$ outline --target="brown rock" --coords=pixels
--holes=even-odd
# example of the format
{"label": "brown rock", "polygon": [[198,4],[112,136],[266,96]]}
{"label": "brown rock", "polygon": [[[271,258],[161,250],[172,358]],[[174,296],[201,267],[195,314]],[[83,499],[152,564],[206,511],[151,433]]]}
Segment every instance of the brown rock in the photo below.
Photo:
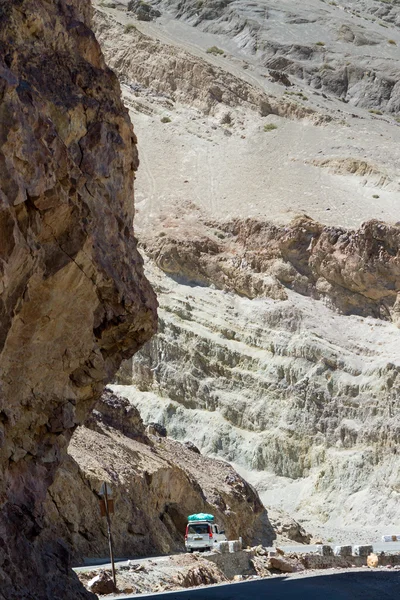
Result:
{"label": "brown rock", "polygon": [[207,565],[203,563],[191,568],[186,573],[180,573],[174,578],[176,583],[181,587],[188,588],[203,585],[207,585],[225,582],[227,581],[227,579],[217,566],[211,563]]}
{"label": "brown rock", "polygon": [[133,354],[155,331],[156,301],[144,276],[132,229],[134,173],[138,166],[135,135],[120,96],[120,89],[115,76],[107,67],[90,26],[91,7],[89,0],[54,2],[35,0],[9,0],[0,5],[0,457],[0,599],[12,600],[27,597],[33,600],[89,597],[69,569],[69,557],[65,545],[44,531],[43,501],[72,434],[98,398],[105,383],[112,378],[122,359]]}
{"label": "brown rock", "polygon": [[[68,450],[70,457],[61,466],[49,491],[46,507],[46,523],[50,536],[64,538],[76,563],[82,560],[84,556],[108,555],[106,519],[100,519],[97,492],[104,480],[111,484],[114,498],[113,535],[116,556],[160,554],[184,550],[184,535],[188,515],[197,512],[214,513],[216,521],[226,532],[228,539],[236,539],[241,535],[250,542],[256,537],[269,535],[269,530],[265,532],[268,516],[257,494],[234,470],[229,464],[195,453],[184,445],[169,438],[162,438],[162,443],[151,443],[143,433],[143,423],[137,410],[125,399],[106,391],[85,424],[75,431]],[[134,572],[142,572],[145,565],[130,565]]]}
{"label": "brown rock", "polygon": [[[400,288],[400,227],[373,220],[362,224],[359,230],[348,230],[338,227],[324,226],[304,215],[295,219],[287,227],[252,219],[239,219],[229,222],[202,223],[199,219],[196,225],[188,229],[185,219],[176,218],[170,229],[163,229],[165,236],[158,237],[158,228],[143,241],[146,250],[160,268],[170,275],[179,276],[202,285],[211,285],[253,298],[263,296],[278,300],[287,298],[285,287],[318,299],[326,299],[344,314],[356,314],[375,317],[400,323],[400,301],[397,293]],[[213,236],[217,228],[225,239]]]}
{"label": "brown rock", "polygon": [[117,590],[112,579],[106,571],[102,571],[97,575],[93,579],[89,581],[87,586],[90,591],[96,594],[102,595],[115,593]]}
{"label": "brown rock", "polygon": [[311,536],[301,525],[301,524],[284,512],[276,508],[271,508],[269,511],[269,518],[272,525],[277,534],[277,538],[278,543],[288,540],[292,540],[302,544],[310,544]]}
{"label": "brown rock", "polygon": [[255,556],[251,559],[251,563],[257,575],[257,576],[264,577],[269,577],[271,574],[269,568],[270,568],[270,564],[268,560],[264,557],[259,556]]}
{"label": "brown rock", "polygon": [[302,565],[300,561],[294,559],[284,558],[280,556],[274,557],[269,558],[269,563],[271,568],[276,569],[282,572],[287,573],[291,573],[300,571],[304,570],[304,566]]}
{"label": "brown rock", "polygon": [[193,452],[197,454],[201,454],[200,450],[198,448],[193,442],[189,441],[185,441],[184,444],[185,447]]}

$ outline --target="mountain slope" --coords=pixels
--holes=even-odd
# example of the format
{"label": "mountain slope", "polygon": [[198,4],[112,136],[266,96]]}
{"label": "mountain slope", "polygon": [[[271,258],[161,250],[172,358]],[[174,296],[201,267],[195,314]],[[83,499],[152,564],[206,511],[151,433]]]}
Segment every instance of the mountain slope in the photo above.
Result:
{"label": "mountain slope", "polygon": [[[161,420],[175,439],[194,439],[204,452],[230,460],[256,485],[266,503],[285,507],[313,523],[325,524],[326,536],[346,537],[354,526],[366,541],[381,528],[398,526],[399,465],[395,441],[398,434],[399,338],[398,322],[400,198],[399,194],[398,53],[398,5],[369,0],[362,2],[267,2],[152,2],[163,14],[152,22],[141,22],[120,2],[115,9],[100,6],[95,20],[104,50],[123,83],[124,99],[134,115],[140,143],[142,168],[138,172],[137,234],[148,257],[147,269],[161,302],[160,332],[136,359],[120,372],[118,389],[140,408],[146,420]],[[146,78],[144,64],[149,66],[152,76]]]}

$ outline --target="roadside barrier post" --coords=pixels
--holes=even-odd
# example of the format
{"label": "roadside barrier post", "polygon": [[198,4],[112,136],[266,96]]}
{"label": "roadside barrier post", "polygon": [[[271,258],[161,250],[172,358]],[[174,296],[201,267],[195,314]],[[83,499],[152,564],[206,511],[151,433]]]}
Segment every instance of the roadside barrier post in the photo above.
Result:
{"label": "roadside barrier post", "polygon": [[99,492],[100,500],[100,511],[101,517],[106,517],[107,523],[110,557],[112,573],[112,576],[115,588],[116,588],[116,578],[114,556],[113,543],[111,529],[111,522],[110,515],[114,513],[114,501],[112,497],[112,491],[111,487],[108,483],[104,482],[101,487]]}

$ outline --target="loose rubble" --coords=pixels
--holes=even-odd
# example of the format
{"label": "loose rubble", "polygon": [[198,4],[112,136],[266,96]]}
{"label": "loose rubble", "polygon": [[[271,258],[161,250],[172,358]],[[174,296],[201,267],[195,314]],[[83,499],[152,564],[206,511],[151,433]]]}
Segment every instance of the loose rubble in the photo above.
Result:
{"label": "loose rubble", "polygon": [[[280,547],[269,549],[261,545],[253,547],[242,548],[239,540],[219,543],[213,552],[174,555],[139,561],[129,561],[117,569],[117,586],[120,593],[132,593],[161,592],[221,583],[242,581],[257,578],[266,578],[294,574],[305,574],[328,569],[376,568],[400,569],[400,552],[391,554],[382,552],[377,555],[371,551],[367,556],[364,549],[368,546],[363,546],[360,555],[360,547],[347,546],[332,548],[326,545],[321,545],[313,552],[307,551],[303,553],[286,552]],[[86,587],[102,595],[110,592],[101,591],[101,584],[107,585],[111,581],[110,572],[102,570],[96,577],[94,571],[78,572],[79,577]]]}

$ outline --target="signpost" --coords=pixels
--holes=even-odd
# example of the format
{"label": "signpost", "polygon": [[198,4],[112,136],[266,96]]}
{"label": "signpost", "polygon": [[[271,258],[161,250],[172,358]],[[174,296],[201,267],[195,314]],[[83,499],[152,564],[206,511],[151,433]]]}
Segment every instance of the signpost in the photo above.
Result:
{"label": "signpost", "polygon": [[105,516],[107,520],[107,524],[108,532],[110,555],[112,571],[112,575],[115,588],[116,586],[116,579],[114,557],[113,544],[111,530],[111,522],[110,515],[114,513],[114,501],[112,495],[112,488],[108,483],[104,482],[101,486],[99,491],[100,501],[99,499],[100,511],[101,517]]}

